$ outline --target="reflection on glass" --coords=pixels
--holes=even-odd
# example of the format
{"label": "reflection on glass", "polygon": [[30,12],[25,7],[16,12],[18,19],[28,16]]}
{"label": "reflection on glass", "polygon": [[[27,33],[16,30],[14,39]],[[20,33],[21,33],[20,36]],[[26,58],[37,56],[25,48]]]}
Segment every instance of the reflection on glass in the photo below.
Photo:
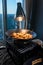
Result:
{"label": "reflection on glass", "polygon": [[14,19],[18,22],[18,29],[23,29],[23,26],[26,27],[23,25],[22,24],[22,23],[25,24],[25,14],[23,9],[22,6],[21,2],[18,2],[17,5],[16,16]]}

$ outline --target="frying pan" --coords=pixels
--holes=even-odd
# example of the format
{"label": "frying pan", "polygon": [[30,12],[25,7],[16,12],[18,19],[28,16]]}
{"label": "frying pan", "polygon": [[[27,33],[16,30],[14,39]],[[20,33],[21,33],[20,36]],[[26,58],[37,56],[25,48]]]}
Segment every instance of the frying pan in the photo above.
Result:
{"label": "frying pan", "polygon": [[[13,39],[15,42],[15,40],[18,41],[25,41],[23,42],[28,41],[33,39],[38,35],[36,33],[30,30],[24,29],[13,29],[11,30],[10,30],[5,33],[7,37],[9,37]],[[11,34],[15,32],[18,33],[22,31],[22,30],[26,30],[28,34],[31,34],[32,36],[32,38],[30,39],[20,39],[11,37]]]}

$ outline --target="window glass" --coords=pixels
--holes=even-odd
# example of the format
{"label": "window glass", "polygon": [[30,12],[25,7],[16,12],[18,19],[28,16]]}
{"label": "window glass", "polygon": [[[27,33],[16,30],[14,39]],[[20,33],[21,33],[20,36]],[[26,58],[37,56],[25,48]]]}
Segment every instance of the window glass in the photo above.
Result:
{"label": "window glass", "polygon": [[17,3],[17,2],[21,2],[22,4],[23,0],[7,0],[7,29],[14,29],[15,28],[15,24],[17,24],[15,20],[14,19],[15,15],[16,15]]}

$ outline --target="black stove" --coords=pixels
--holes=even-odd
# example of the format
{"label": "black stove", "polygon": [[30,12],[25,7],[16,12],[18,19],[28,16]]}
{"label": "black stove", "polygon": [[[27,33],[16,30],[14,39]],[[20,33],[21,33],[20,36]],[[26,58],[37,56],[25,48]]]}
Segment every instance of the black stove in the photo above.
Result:
{"label": "black stove", "polygon": [[21,44],[19,43],[23,43],[25,42],[23,42],[22,41],[18,43],[12,40],[10,39],[12,38],[8,38],[7,41],[7,45],[10,49],[11,46],[12,50],[14,48],[17,52],[21,53],[19,54],[25,53],[29,51],[32,51],[36,46],[36,44],[34,42],[30,41],[31,42],[26,42],[25,43],[26,44]]}
{"label": "black stove", "polygon": [[[32,42],[25,42],[28,44],[21,44],[15,43],[15,41],[9,38],[7,40],[7,45],[6,43],[8,53],[9,53],[16,65],[23,65],[24,63],[25,62],[29,59],[36,57],[38,52],[36,51],[37,45],[31,41]],[[20,42],[18,43],[22,43],[24,42]]]}

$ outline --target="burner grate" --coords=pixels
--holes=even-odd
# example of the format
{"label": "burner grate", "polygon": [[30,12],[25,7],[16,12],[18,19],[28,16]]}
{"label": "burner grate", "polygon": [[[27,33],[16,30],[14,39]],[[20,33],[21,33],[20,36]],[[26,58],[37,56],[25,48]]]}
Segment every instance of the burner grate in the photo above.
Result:
{"label": "burner grate", "polygon": [[23,43],[25,42],[20,42],[16,43],[18,42],[14,43],[16,42],[8,38],[7,41],[7,46],[11,47],[12,48],[13,46],[13,50],[14,48],[17,52],[22,53],[23,53],[33,50],[36,46],[37,45],[32,42],[26,42],[26,44],[21,44],[19,43]]}

